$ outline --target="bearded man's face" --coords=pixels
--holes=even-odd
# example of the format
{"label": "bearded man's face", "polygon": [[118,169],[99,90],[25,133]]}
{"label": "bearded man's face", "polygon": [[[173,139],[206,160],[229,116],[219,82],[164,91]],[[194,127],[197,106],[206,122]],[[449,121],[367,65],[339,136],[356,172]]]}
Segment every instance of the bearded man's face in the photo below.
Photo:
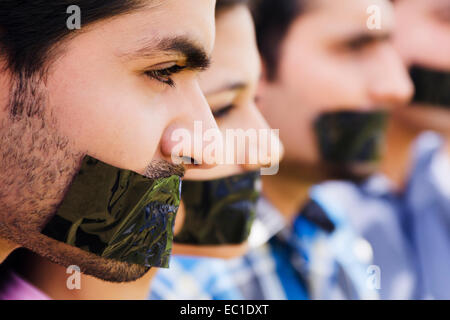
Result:
{"label": "bearded man's face", "polygon": [[[140,265],[104,258],[44,236],[40,233],[58,209],[80,169],[83,159],[89,156],[109,165],[154,179],[174,175],[182,175],[183,169],[171,163],[173,149],[177,143],[171,139],[173,131],[181,128],[194,132],[194,121],[202,121],[204,129],[216,128],[216,124],[198,84],[197,73],[207,67],[214,40],[214,1],[195,0],[188,3],[171,0],[167,1],[153,1],[130,13],[84,26],[80,32],[62,41],[54,50],[57,56],[41,70],[31,73],[8,69],[8,63],[2,60],[0,99],[0,237],[33,250],[39,254],[65,266],[76,264],[86,273],[111,281],[125,281],[137,279],[147,272],[148,268]],[[188,156],[200,162],[202,155],[193,153],[179,157]],[[189,19],[180,19],[180,15],[189,16]]]}

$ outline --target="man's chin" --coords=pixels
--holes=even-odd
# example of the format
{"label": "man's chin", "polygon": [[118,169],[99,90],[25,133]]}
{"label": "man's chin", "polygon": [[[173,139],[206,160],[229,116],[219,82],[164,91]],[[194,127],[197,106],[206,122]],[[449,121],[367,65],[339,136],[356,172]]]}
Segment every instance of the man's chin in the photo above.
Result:
{"label": "man's chin", "polygon": [[0,225],[0,234],[5,237],[11,242],[17,243],[21,246],[52,262],[62,266],[66,268],[70,266],[77,266],[83,274],[89,275],[105,281],[118,283],[135,281],[143,277],[150,269],[149,267],[105,258],[99,256],[81,249],[50,238],[37,231],[28,231],[16,229],[10,226],[6,227]]}
{"label": "man's chin", "polygon": [[450,120],[450,107],[439,107],[427,105],[422,105],[414,104],[406,108],[400,108],[393,113],[395,120],[400,121],[411,127],[421,130],[434,130],[444,134],[450,134],[450,129],[448,124]]}

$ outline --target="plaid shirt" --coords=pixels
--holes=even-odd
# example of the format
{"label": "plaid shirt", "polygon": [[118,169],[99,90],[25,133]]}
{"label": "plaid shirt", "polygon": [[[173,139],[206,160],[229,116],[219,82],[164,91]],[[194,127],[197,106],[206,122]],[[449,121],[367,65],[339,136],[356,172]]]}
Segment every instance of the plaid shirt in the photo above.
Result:
{"label": "plaid shirt", "polygon": [[[368,247],[368,243],[356,236],[342,217],[334,216],[333,223],[337,229],[331,232],[324,230],[315,223],[299,215],[292,228],[286,226],[280,213],[265,200],[261,199],[258,204],[257,212],[258,218],[250,237],[250,243],[253,248],[242,258],[227,261],[205,258],[174,257],[170,269],[159,271],[152,285],[151,299],[266,299],[270,300],[279,299],[372,299],[377,297],[376,292],[369,290],[366,285],[367,273],[367,263],[371,257],[365,252]],[[317,205],[313,207],[317,210]]]}
{"label": "plaid shirt", "polygon": [[227,266],[224,260],[218,259],[193,257],[173,256],[170,263],[170,269],[160,269],[157,274],[152,283],[149,299],[154,300],[242,300],[243,298],[239,291],[235,286],[228,273]]}
{"label": "plaid shirt", "polygon": [[420,278],[420,298],[450,299],[450,160],[444,149],[444,140],[438,135],[431,132],[426,132],[417,139],[413,150],[414,166],[403,201],[407,212],[406,225],[417,259]]}
{"label": "plaid shirt", "polygon": [[[368,264],[371,260],[370,247],[366,241],[356,235],[346,221],[345,217],[323,211],[319,214],[323,207],[312,197],[314,205],[308,207],[296,218],[292,227],[285,226],[281,231],[273,229],[273,235],[267,244],[252,249],[247,255],[239,259],[229,262],[229,269],[235,283],[240,289],[246,299],[287,299],[291,300],[310,299],[374,299],[378,297],[376,292],[369,289],[366,285]],[[266,215],[281,216],[279,212],[268,202],[262,198],[258,208],[258,214],[260,219]],[[333,230],[327,229],[327,217],[334,226]],[[308,214],[307,210],[313,210],[312,214]]]}

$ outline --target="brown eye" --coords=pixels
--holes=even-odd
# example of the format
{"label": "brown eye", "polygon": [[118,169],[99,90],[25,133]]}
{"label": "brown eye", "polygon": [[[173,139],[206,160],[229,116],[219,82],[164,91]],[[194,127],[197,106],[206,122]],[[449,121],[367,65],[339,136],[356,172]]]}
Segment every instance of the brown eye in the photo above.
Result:
{"label": "brown eye", "polygon": [[185,69],[186,67],[181,66],[177,65],[175,65],[169,68],[168,68],[156,70],[149,70],[145,72],[146,75],[151,78],[168,85],[174,88],[175,84],[175,83],[171,77],[173,75]]}
{"label": "brown eye", "polygon": [[356,51],[358,51],[364,48],[370,44],[372,42],[371,39],[367,38],[358,38],[348,42],[346,46],[351,50]]}
{"label": "brown eye", "polygon": [[213,116],[217,119],[226,116],[234,107],[235,106],[231,104],[217,110],[213,111]]}

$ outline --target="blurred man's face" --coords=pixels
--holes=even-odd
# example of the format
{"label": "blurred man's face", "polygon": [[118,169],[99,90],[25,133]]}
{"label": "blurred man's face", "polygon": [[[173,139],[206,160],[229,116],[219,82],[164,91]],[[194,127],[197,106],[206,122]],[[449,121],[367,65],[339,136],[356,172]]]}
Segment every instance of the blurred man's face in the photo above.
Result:
{"label": "blurred man's face", "polygon": [[[412,89],[407,73],[389,40],[394,27],[393,10],[388,0],[345,0],[341,1],[327,0],[309,1],[310,8],[293,22],[280,51],[278,73],[274,81],[263,80],[260,91],[261,107],[264,115],[273,128],[280,128],[281,139],[285,147],[285,161],[300,163],[307,165],[314,165],[320,160],[317,142],[313,128],[314,122],[318,115],[324,112],[343,110],[366,111],[388,108],[406,102],[411,95]],[[366,12],[370,5],[377,5],[381,10],[381,29],[369,30],[367,23],[370,15]]]}
{"label": "blurred man's face", "polygon": [[[395,44],[408,68],[415,65],[434,70],[450,73],[450,2],[447,0],[430,0],[426,1],[416,0],[400,0],[395,3],[395,12],[397,21],[397,25],[395,35]],[[450,111],[442,108],[438,108],[431,106],[419,106],[414,104],[406,108],[399,109],[395,114],[398,119],[405,121],[416,128],[437,130],[443,133],[450,134]]]}
{"label": "blurred man's face", "polygon": [[[214,42],[214,17],[215,1],[196,0],[188,1],[167,0],[163,1],[149,1],[149,6],[129,14],[115,17],[82,28],[82,32],[63,45],[63,53],[50,67],[45,82],[37,77],[26,81],[26,91],[17,90],[17,79],[4,72],[0,76],[0,83],[5,84],[0,91],[1,112],[0,139],[3,151],[0,160],[0,197],[1,231],[16,242],[34,244],[31,233],[40,231],[59,205],[83,158],[88,155],[112,166],[155,178],[161,173],[157,163],[171,160],[172,150],[176,142],[171,140],[171,132],[182,127],[193,133],[194,120],[203,121],[203,129],[216,128],[215,121],[198,82],[197,74],[207,66]],[[135,278],[145,271],[109,260],[109,279],[113,280],[115,274],[122,273],[121,279]],[[67,251],[54,258],[57,244],[41,243],[42,254],[62,264],[61,257],[69,257],[73,252]],[[10,230],[9,225],[16,225],[31,232],[25,237]],[[13,119],[7,106],[25,110]],[[188,156],[201,160],[201,153]],[[85,261],[94,258],[90,255]]]}
{"label": "blurred man's face", "polygon": [[[221,131],[225,135],[227,129],[243,129],[266,130],[270,129],[266,122],[255,105],[255,93],[260,74],[260,66],[253,23],[250,13],[246,6],[238,5],[219,14],[216,21],[216,40],[212,56],[211,68],[200,75],[199,79],[201,87],[208,101]],[[247,248],[246,244],[240,245],[199,246],[180,244],[175,243],[173,252],[178,254],[208,256],[224,258],[229,258],[244,254]],[[243,173],[250,170],[258,170],[261,165],[235,164],[233,165],[221,165],[209,170],[191,170],[185,174],[185,180],[211,180]],[[247,145],[247,148],[234,150],[234,154],[246,153],[252,148],[258,150],[264,141],[258,141],[257,145]],[[184,212],[182,205],[177,215],[176,229],[182,227]],[[271,159],[277,163],[279,158]]]}
{"label": "blurred man's face", "polygon": [[[210,68],[199,76],[200,86],[206,97],[219,128],[225,137],[227,129],[258,130],[262,129],[266,130],[271,129],[257,108],[255,102],[255,94],[260,75],[260,62],[256,42],[253,21],[250,13],[247,7],[240,5],[229,9],[218,15],[216,23],[216,41],[211,59],[212,63]],[[208,180],[242,173],[249,170],[256,170],[260,168],[259,163],[252,166],[246,160],[245,164],[222,165],[208,170],[190,170],[184,177],[188,180]],[[259,145],[255,144],[239,150],[236,144],[234,153],[238,159],[240,153],[248,153],[250,148],[258,150]],[[248,154],[244,159],[248,160]]]}

